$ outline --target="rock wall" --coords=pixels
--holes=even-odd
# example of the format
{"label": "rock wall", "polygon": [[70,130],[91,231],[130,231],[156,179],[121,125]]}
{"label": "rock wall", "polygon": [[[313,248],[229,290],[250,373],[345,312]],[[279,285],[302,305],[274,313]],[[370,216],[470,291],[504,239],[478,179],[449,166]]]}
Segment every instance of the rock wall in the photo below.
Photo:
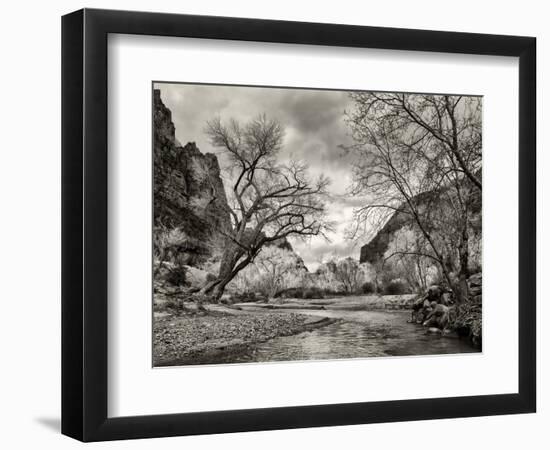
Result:
{"label": "rock wall", "polygon": [[[398,211],[396,211],[385,224],[368,243],[362,246],[360,250],[360,263],[367,262],[371,264],[375,264],[382,259],[396,232],[407,226],[416,228],[416,223],[409,214]],[[470,218],[471,228],[471,248],[473,259],[481,261],[481,255],[476,253],[476,247],[481,237],[481,193],[476,192],[476,196],[472,202],[472,217]],[[444,206],[441,201],[436,199],[440,196],[436,192],[425,192],[413,199],[417,204],[419,209],[426,208],[435,208],[444,212]]]}
{"label": "rock wall", "polygon": [[204,241],[219,234],[219,230],[229,230],[230,222],[227,201],[217,158],[214,154],[202,154],[193,141],[183,146],[177,141],[171,112],[163,103],[159,90],[155,90],[153,110],[154,130],[153,143],[154,165],[154,226],[179,227],[190,236]]}
{"label": "rock wall", "polygon": [[360,250],[360,263],[367,263],[374,264],[382,258],[387,249],[394,234],[402,228],[413,223],[409,215],[396,211],[385,224],[368,243],[362,246]]}

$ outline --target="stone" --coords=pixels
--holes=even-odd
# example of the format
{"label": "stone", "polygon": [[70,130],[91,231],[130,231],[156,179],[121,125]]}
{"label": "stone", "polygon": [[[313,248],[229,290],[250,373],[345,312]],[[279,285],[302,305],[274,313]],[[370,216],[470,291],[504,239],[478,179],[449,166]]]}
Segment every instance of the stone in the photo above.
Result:
{"label": "stone", "polygon": [[458,334],[454,331],[450,329],[447,328],[442,330],[442,336],[450,338],[458,338]]}
{"label": "stone", "polygon": [[440,304],[436,304],[436,306],[432,308],[432,310],[427,316],[423,326],[428,327],[436,327],[440,329],[444,329],[448,325],[449,321],[450,307]]}
{"label": "stone", "polygon": [[438,334],[442,333],[442,330],[436,327],[429,327],[427,331],[428,334]]}

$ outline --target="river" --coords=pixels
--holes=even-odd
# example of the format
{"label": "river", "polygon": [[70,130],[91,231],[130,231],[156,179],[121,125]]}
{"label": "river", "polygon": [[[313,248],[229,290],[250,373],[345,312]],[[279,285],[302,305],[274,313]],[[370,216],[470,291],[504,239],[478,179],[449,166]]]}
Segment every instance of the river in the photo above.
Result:
{"label": "river", "polygon": [[356,311],[334,310],[295,310],[296,313],[341,319],[333,324],[295,335],[276,338],[239,353],[240,354],[220,355],[219,359],[209,363],[239,363],[254,362],[340,359],[393,356],[450,354],[480,352],[467,341],[453,337],[442,337],[438,334],[428,334],[426,328],[406,322],[410,317],[410,311]]}

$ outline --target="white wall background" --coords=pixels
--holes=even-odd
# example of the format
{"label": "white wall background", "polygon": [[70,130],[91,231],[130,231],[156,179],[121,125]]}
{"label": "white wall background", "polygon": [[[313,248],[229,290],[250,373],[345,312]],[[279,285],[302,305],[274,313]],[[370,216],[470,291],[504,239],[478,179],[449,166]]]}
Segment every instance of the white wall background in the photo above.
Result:
{"label": "white wall background", "polygon": [[[0,279],[2,283],[0,335],[2,367],[0,374],[0,442],[3,448],[72,448],[82,445],[59,434],[60,400],[60,15],[82,7],[151,10],[169,12],[298,20],[537,36],[538,40],[539,241],[538,272],[542,279],[550,266],[544,250],[550,250],[550,236],[541,232],[549,229],[548,207],[544,208],[550,184],[543,180],[544,169],[550,169],[550,156],[542,151],[549,135],[545,128],[544,106],[549,107],[550,33],[547,23],[549,12],[544,3],[529,0],[486,3],[469,0],[444,4],[440,1],[414,1],[356,2],[349,0],[326,3],[285,0],[275,2],[204,0],[197,2],[142,1],[138,0],[33,2],[21,0],[4,4],[0,18],[2,95],[0,99],[0,171],[2,218],[0,222]],[[549,448],[550,391],[544,381],[550,374],[548,347],[550,329],[542,326],[550,311],[545,298],[550,290],[539,282],[538,354],[539,358],[539,412],[534,415],[511,416],[374,425],[147,440],[96,444],[95,448],[175,448],[226,449],[315,447],[319,449],[342,447],[396,448],[403,446],[409,449],[439,447],[454,449],[492,447],[502,449],[528,448],[533,449]]]}

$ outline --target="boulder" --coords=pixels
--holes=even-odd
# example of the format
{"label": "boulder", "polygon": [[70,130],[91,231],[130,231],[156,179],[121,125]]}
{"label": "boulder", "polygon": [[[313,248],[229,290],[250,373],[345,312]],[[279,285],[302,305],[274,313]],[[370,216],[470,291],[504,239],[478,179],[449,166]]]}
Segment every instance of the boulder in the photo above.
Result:
{"label": "boulder", "polygon": [[449,322],[449,317],[450,309],[448,306],[440,304],[436,304],[428,315],[426,319],[423,324],[423,326],[428,327],[435,327],[441,329],[445,329]]}

